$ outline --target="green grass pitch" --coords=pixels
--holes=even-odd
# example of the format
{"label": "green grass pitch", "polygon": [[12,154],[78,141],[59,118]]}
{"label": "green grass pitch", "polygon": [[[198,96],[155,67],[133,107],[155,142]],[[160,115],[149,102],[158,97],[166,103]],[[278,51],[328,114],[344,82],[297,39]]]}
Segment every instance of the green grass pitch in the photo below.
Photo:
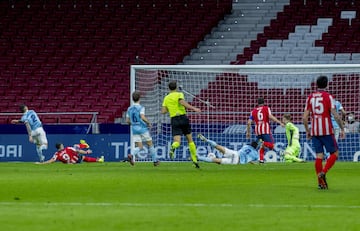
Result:
{"label": "green grass pitch", "polygon": [[337,162],[327,175],[330,190],[318,190],[312,161],[303,164],[269,163],[263,165],[244,165],[230,166],[201,163],[201,170],[195,169],[191,163],[164,163],[154,168],[151,163],[137,163],[133,167],[126,163],[85,163],[77,165],[66,165],[59,163],[48,165],[36,165],[32,163],[0,163],[0,230],[25,231],[57,231],[61,230],[74,231],[144,230],[148,231],[157,230],[184,231],[189,230],[219,231],[232,230],[327,230],[360,230],[360,167],[358,163],[348,162]]}

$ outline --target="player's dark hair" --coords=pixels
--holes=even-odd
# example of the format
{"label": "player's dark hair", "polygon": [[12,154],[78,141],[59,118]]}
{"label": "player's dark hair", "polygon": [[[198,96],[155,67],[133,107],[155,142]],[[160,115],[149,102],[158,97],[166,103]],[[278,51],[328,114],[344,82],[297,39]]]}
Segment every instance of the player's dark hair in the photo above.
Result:
{"label": "player's dark hair", "polygon": [[19,107],[20,111],[23,113],[24,113],[26,109],[26,105],[25,104],[21,104]]}
{"label": "player's dark hair", "polygon": [[283,116],[286,120],[291,121],[292,121],[292,118],[290,114],[284,114]]}
{"label": "player's dark hair", "polygon": [[326,88],[328,84],[328,80],[327,76],[319,76],[317,79],[316,83],[318,88],[322,89]]}
{"label": "player's dark hair", "polygon": [[265,100],[264,102],[264,98],[260,97],[259,99],[258,97],[258,105],[260,105],[264,104]]}
{"label": "player's dark hair", "polygon": [[255,141],[253,141],[253,143],[252,141],[250,145],[254,148],[256,149],[258,145],[259,144]]}
{"label": "player's dark hair", "polygon": [[56,143],[56,146],[55,144],[56,149],[60,149],[60,148],[62,144],[63,143]]}
{"label": "player's dark hair", "polygon": [[132,98],[134,102],[136,102],[140,100],[140,93],[136,91],[132,93]]}
{"label": "player's dark hair", "polygon": [[170,90],[175,90],[177,87],[177,82],[175,81],[170,81],[168,85],[168,86]]}

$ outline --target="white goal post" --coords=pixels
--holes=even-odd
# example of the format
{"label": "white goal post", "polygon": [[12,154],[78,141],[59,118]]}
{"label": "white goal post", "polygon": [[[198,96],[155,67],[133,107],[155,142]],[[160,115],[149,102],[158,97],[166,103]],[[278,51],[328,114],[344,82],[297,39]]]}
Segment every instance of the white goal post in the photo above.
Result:
{"label": "white goal post", "polygon": [[[204,155],[210,152],[214,152],[211,147],[196,138],[197,133],[201,133],[220,144],[233,149],[240,149],[244,143],[248,143],[255,139],[254,133],[250,141],[245,137],[246,123],[251,111],[256,105],[258,97],[263,97],[267,105],[271,107],[273,115],[280,119],[284,113],[290,113],[293,118],[293,122],[300,128],[302,152],[301,157],[311,161],[314,157],[312,142],[306,139],[302,123],[302,117],[307,96],[316,89],[315,81],[318,76],[325,75],[329,78],[329,84],[327,89],[335,98],[341,102],[346,112],[355,114],[356,119],[360,119],[360,64],[312,64],[308,65],[131,65],[130,100],[132,104],[131,93],[136,90],[142,94],[141,103],[146,109],[145,113],[152,123],[151,133],[159,158],[163,160],[169,160],[168,151],[172,141],[169,115],[160,114],[162,101],[168,92],[168,82],[175,79],[184,95],[187,102],[202,109],[201,113],[188,112],[192,127],[194,140],[197,146],[198,155]],[[347,133],[346,139],[339,141],[340,153],[340,161],[357,161],[360,151],[358,130],[352,133]],[[267,162],[275,162],[280,161],[279,154],[286,146],[286,140],[283,128],[273,123],[272,130],[275,141],[275,150],[267,152],[265,157]],[[189,157],[189,153],[186,140],[183,138],[181,147],[177,151],[175,161],[186,161]],[[145,149],[138,158],[141,160],[151,160]]]}

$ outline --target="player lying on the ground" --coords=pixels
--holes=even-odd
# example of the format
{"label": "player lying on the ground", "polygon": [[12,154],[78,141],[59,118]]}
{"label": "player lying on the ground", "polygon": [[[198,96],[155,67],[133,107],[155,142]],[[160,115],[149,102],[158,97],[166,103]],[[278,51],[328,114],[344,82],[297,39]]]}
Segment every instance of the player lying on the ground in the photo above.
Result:
{"label": "player lying on the ground", "polygon": [[218,159],[215,155],[212,157],[209,155],[205,157],[203,156],[198,156],[199,161],[211,162],[219,164],[232,164],[234,165],[239,164],[243,164],[252,163],[253,164],[258,162],[259,155],[257,150],[256,149],[258,145],[258,143],[254,141],[249,145],[247,144],[243,145],[243,147],[239,150],[238,151],[232,150],[218,144],[214,141],[208,139],[201,134],[198,134],[198,138],[203,141],[209,143],[211,147],[216,149],[222,153],[223,157]]}
{"label": "player lying on the ground", "polygon": [[36,162],[36,164],[48,164],[53,163],[57,161],[59,161],[66,164],[72,164],[81,163],[82,161],[87,162],[104,162],[104,155],[99,158],[92,157],[86,156],[86,154],[90,154],[93,152],[89,149],[87,149],[90,146],[84,141],[80,141],[80,144],[73,145],[75,146],[73,147],[66,147],[66,149],[62,143],[57,143],[56,146],[57,151],[53,156],[52,158],[46,161],[42,162]]}

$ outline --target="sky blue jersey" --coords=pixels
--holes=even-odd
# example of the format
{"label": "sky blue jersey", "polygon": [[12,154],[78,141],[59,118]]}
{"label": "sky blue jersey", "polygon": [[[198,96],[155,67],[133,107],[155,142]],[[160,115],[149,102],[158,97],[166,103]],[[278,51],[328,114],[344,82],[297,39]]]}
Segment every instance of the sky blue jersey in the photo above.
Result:
{"label": "sky blue jersey", "polygon": [[141,114],[145,114],[145,109],[142,105],[138,104],[134,104],[128,108],[126,117],[127,116],[130,119],[132,132],[134,134],[142,134],[148,131],[148,128],[146,124],[141,118]]}
{"label": "sky blue jersey", "polygon": [[240,164],[246,164],[252,161],[257,161],[259,157],[258,151],[250,145],[245,144],[238,152],[240,159]]}
{"label": "sky blue jersey", "polygon": [[28,111],[24,113],[20,120],[21,121],[24,123],[28,123],[29,124],[32,131],[36,130],[37,128],[42,127],[42,124],[38,116],[34,110],[28,110]]}
{"label": "sky blue jersey", "polygon": [[[339,113],[343,108],[342,104],[337,100],[334,101],[336,112]],[[334,129],[338,129],[340,128],[335,119],[333,115],[331,115],[331,119],[332,123]]]}

